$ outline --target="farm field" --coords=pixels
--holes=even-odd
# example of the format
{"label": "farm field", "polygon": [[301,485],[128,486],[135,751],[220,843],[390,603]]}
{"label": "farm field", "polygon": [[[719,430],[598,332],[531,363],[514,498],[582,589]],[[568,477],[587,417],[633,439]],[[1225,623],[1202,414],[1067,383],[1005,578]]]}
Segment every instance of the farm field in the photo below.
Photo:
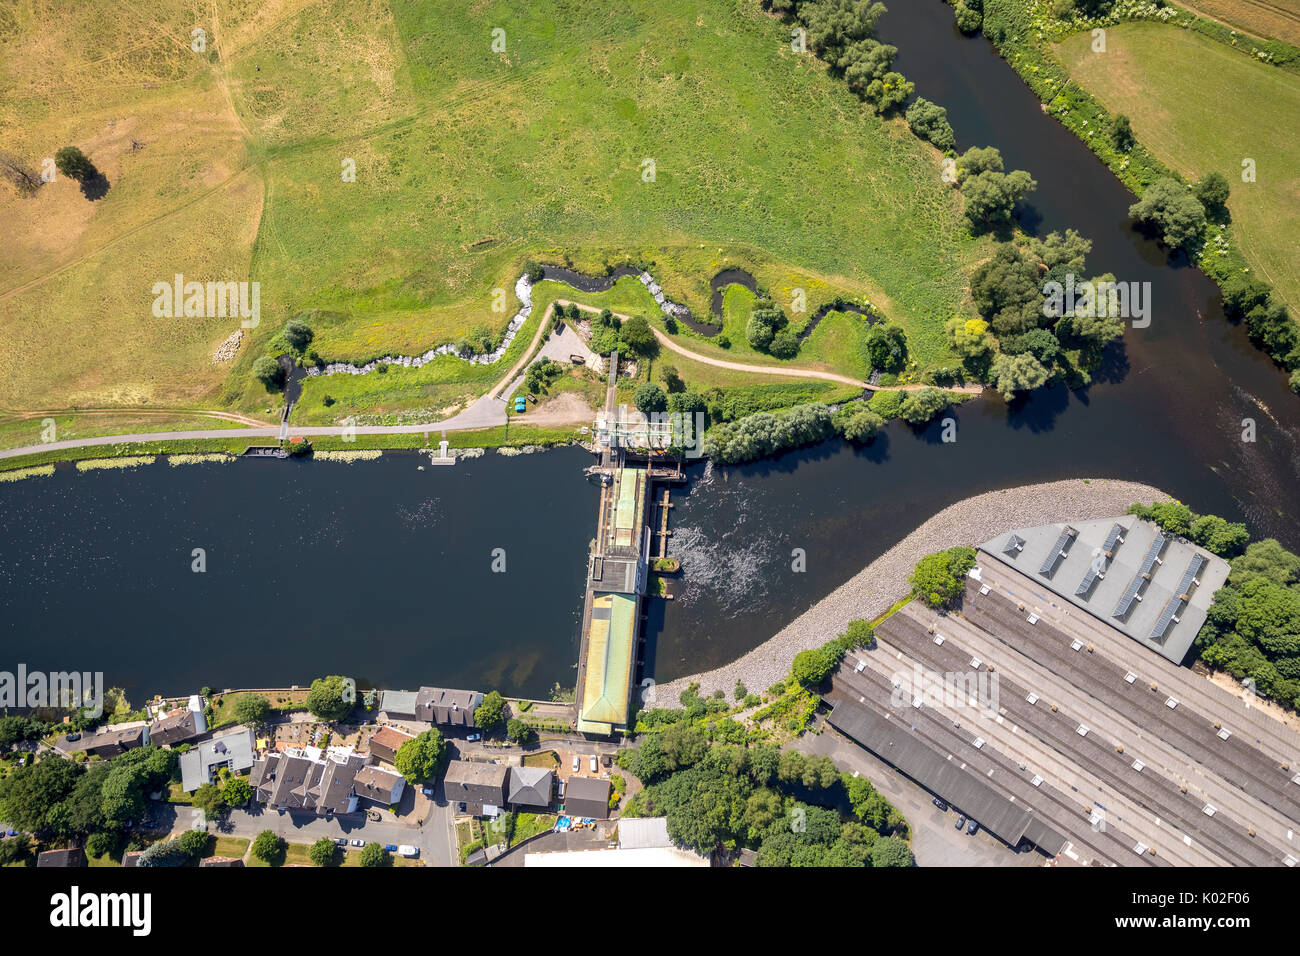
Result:
{"label": "farm field", "polygon": [[1180,0],[1180,4],[1202,15],[1216,19],[1265,38],[1276,38],[1294,45],[1300,45],[1300,0]]}
{"label": "farm field", "polygon": [[[632,12],[597,3],[461,4],[407,0],[221,0],[211,5],[154,0],[125,12],[104,0],[90,2],[75,25],[49,0],[17,0],[0,13],[0,118],[11,133],[6,147],[33,164],[68,142],[82,147],[110,181],[106,195],[90,202],[62,177],[26,199],[0,191],[0,213],[20,237],[0,266],[0,408],[204,406],[262,415],[269,398],[250,373],[287,319],[303,313],[318,335],[311,347],[327,360],[363,361],[386,354],[413,354],[463,338],[477,325],[500,330],[518,305],[509,293],[526,259],[567,263],[590,273],[629,259],[650,267],[670,296],[707,315],[710,277],[728,264],[750,269],[777,297],[803,287],[811,310],[836,294],[869,300],[908,330],[921,366],[949,362],[941,324],[964,304],[966,277],[984,249],[960,224],[960,198],[939,181],[939,154],[914,138],[900,119],[880,120],[816,59],[790,51],[787,27],[752,3],[674,0]],[[419,382],[353,383],[334,414],[308,390],[302,422],[454,406],[485,389],[506,365],[466,372],[434,365]],[[262,317],[232,363],[213,364],[211,354],[236,326],[230,319],[158,319],[150,313],[152,285],[178,274],[197,281],[258,281]],[[811,367],[846,368],[850,334],[808,342]],[[207,31],[204,52],[190,48],[195,28]],[[504,53],[490,48],[495,28],[504,29]],[[491,308],[497,289],[507,290],[505,311]]]}
{"label": "farm field", "polygon": [[[1300,116],[1300,76],[1255,62],[1228,47],[1193,32],[1151,23],[1132,23],[1109,28],[1105,55],[1092,53],[1088,34],[1074,35],[1056,48],[1075,81],[1098,98],[1110,112],[1128,114],[1136,137],[1164,163],[1194,181],[1216,170],[1226,176],[1232,189],[1228,203],[1234,233],[1250,266],[1276,289],[1294,312],[1300,308],[1300,275],[1294,270],[1294,238],[1300,231],[1300,173],[1293,160],[1300,147],[1300,127],[1283,119]],[[1257,182],[1241,182],[1242,157],[1256,159]]]}

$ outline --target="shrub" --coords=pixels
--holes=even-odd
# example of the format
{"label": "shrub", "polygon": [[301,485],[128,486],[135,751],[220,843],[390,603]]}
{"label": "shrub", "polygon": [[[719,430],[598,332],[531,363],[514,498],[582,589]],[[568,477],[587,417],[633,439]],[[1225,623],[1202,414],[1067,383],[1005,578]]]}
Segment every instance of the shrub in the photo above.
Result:
{"label": "shrub", "polygon": [[294,319],[286,323],[283,329],[284,338],[296,351],[301,352],[310,344],[314,336],[313,330],[304,322]]}
{"label": "shrub", "polygon": [[953,149],[955,144],[954,132],[949,122],[946,109],[922,97],[918,97],[908,108],[905,113],[905,118],[909,126],[917,136],[928,141],[941,150]]}
{"label": "shrub", "polygon": [[652,382],[644,382],[637,387],[634,394],[634,403],[638,410],[646,414],[665,411],[668,407],[668,397],[660,386]]}
{"label": "shrub", "polygon": [[264,386],[269,391],[277,390],[282,386],[284,379],[284,372],[279,363],[275,359],[268,356],[258,358],[253,364],[252,369],[253,374]]}
{"label": "shrub", "polygon": [[976,554],[974,548],[958,546],[923,557],[917,564],[910,579],[913,595],[919,597],[929,606],[935,609],[954,606],[963,593],[965,576],[975,564]]}

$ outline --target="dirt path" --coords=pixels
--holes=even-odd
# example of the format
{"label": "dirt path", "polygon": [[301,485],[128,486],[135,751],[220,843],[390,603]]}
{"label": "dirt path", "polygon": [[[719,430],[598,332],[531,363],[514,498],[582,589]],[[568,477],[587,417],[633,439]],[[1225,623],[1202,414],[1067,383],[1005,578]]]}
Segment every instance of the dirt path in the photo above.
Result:
{"label": "dirt path", "polygon": [[516,378],[522,372],[537,349],[552,315],[555,303],[553,301],[547,308],[528,348],[516,364],[486,395],[495,398],[501,398],[501,394]]}

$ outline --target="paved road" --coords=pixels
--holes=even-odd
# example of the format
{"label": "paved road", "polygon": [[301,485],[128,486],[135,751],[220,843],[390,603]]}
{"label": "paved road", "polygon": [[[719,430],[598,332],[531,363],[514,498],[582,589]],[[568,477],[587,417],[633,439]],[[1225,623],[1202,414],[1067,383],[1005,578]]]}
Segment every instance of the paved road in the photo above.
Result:
{"label": "paved road", "polygon": [[973,837],[955,829],[956,811],[941,812],[932,804],[930,794],[864,749],[847,740],[823,722],[820,734],[805,734],[794,743],[795,748],[805,753],[829,756],[839,766],[867,778],[906,818],[912,829],[912,847],[918,866],[1041,866],[1046,859],[1039,853],[1016,853],[981,830]]}

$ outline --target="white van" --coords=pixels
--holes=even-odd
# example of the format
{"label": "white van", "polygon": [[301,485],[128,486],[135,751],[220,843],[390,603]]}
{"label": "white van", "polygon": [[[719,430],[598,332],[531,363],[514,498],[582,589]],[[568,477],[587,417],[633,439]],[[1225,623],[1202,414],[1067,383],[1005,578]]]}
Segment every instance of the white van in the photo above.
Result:
{"label": "white van", "polygon": [[576,773],[580,771],[580,756],[575,753],[572,760],[572,772]]}
{"label": "white van", "polygon": [[590,770],[593,774],[598,772],[598,759],[597,755],[593,754],[590,758]]}

